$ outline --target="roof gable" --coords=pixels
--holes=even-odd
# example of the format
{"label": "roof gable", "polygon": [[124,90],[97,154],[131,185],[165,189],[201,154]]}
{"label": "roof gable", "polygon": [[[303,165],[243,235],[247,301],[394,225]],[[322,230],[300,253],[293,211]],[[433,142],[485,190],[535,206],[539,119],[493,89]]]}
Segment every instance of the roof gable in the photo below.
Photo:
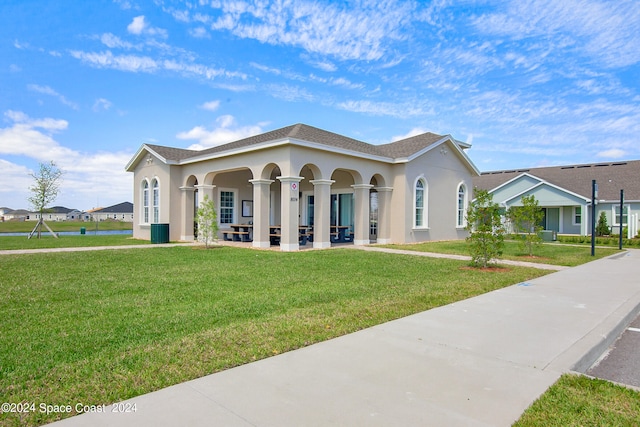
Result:
{"label": "roof gable", "polygon": [[586,199],[590,199],[592,180],[597,180],[599,192],[598,196],[599,200],[619,200],[620,189],[625,190],[625,200],[640,200],[640,160],[629,161],[561,166],[499,171],[485,172],[474,178],[474,186],[482,189],[493,190],[516,178],[524,173],[533,176]]}
{"label": "roof gable", "polygon": [[418,135],[388,144],[378,145],[371,144],[311,126],[299,123],[204,150],[198,151],[181,149],[148,144],[144,144],[126,166],[126,171],[132,171],[148,152],[167,164],[183,164],[197,162],[230,155],[236,155],[244,152],[258,150],[286,144],[298,145],[350,155],[363,157],[391,163],[405,162],[409,161],[440,144],[450,142],[459,155],[477,175],[479,172],[462,149],[470,146],[450,137],[429,133]]}

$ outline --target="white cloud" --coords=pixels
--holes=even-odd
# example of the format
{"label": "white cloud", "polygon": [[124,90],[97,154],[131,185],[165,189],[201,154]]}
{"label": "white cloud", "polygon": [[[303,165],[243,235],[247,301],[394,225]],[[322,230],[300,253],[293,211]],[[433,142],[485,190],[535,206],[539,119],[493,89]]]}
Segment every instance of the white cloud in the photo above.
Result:
{"label": "white cloud", "polygon": [[[86,208],[94,205],[96,196],[110,205],[131,199],[132,185],[132,176],[123,170],[132,153],[83,153],[61,145],[54,137],[55,133],[66,130],[68,126],[68,121],[50,118],[34,119],[21,112],[15,111],[6,111],[5,118],[12,123],[8,127],[0,128],[0,156],[5,155],[17,156],[43,163],[53,161],[65,172],[58,204],[66,203],[69,207]],[[3,188],[9,188],[16,193],[12,200],[26,200],[30,177],[24,175],[26,167],[0,159],[0,163],[7,168],[9,178],[3,181]],[[26,201],[23,205],[11,206],[15,208],[27,208]],[[3,166],[3,178],[5,169]]]}
{"label": "white cloud", "polygon": [[167,38],[168,36],[166,30],[154,27],[152,27],[147,23],[144,15],[134,17],[133,21],[127,26],[127,31],[132,34],[137,35],[142,35],[157,36],[163,38]]}
{"label": "white cloud", "polygon": [[403,135],[395,136],[392,137],[391,142],[393,142],[405,139],[425,133],[429,131],[422,128],[416,127],[417,128],[412,128],[409,132]]}
{"label": "white cloud", "polygon": [[151,58],[146,56],[126,55],[115,55],[109,51],[96,53],[94,52],[70,51],[71,56],[97,68],[105,68],[116,69],[121,71],[138,72],[153,72],[158,70],[159,66],[157,62]]}
{"label": "white cloud", "polygon": [[376,116],[388,116],[404,118],[411,116],[434,115],[433,111],[430,109],[426,109],[422,106],[416,103],[408,103],[376,102],[365,100],[356,101],[352,100],[337,103],[338,108],[349,111],[354,112],[369,114]]}
{"label": "white cloud", "polygon": [[55,97],[63,104],[75,110],[78,110],[78,105],[75,103],[66,99],[65,97],[57,92],[49,86],[42,86],[34,84],[30,84],[26,87],[31,91]]}
{"label": "white cloud", "polygon": [[199,142],[188,147],[190,150],[202,150],[252,136],[262,133],[264,124],[245,126],[237,126],[234,116],[228,115],[224,115],[216,118],[216,126],[213,130],[209,130],[202,126],[197,126],[188,131],[177,133],[176,138],[184,140],[196,140]]}
{"label": "white cloud", "polygon": [[201,108],[210,111],[215,111],[219,108],[220,104],[220,101],[218,100],[213,100],[215,101],[211,101],[203,103],[200,107]]}
{"label": "white cloud", "polygon": [[406,38],[403,29],[415,11],[416,5],[412,2],[389,1],[385,2],[360,2],[346,6],[333,3],[325,4],[309,1],[283,2],[255,2],[251,5],[241,2],[214,2],[209,5],[220,10],[221,14],[211,25],[212,30],[227,30],[239,37],[255,39],[263,43],[301,47],[308,52],[334,56],[340,59],[378,60],[389,52],[388,43]]}
{"label": "white cloud", "polygon": [[618,159],[624,158],[627,154],[625,151],[620,149],[615,148],[596,153],[597,157],[603,158]]}
{"label": "white cloud", "polygon": [[93,107],[93,111],[97,112],[100,111],[105,111],[109,110],[112,106],[113,104],[108,100],[104,98],[98,98],[94,103]]}
{"label": "white cloud", "polygon": [[192,37],[201,39],[206,38],[211,38],[211,37],[207,30],[203,27],[196,27],[198,28],[191,29],[190,28],[189,33]]}

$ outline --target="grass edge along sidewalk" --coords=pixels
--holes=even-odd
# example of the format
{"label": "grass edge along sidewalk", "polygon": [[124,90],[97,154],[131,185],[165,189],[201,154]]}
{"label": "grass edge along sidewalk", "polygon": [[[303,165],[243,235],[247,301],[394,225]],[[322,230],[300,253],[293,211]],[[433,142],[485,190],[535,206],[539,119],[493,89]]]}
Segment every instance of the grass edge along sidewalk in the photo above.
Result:
{"label": "grass edge along sidewalk", "polygon": [[[2,257],[0,314],[6,331],[0,344],[3,363],[0,375],[0,394],[9,402],[98,405],[115,402],[228,368],[298,348],[543,275],[543,270],[515,267],[500,272],[469,270],[466,262],[364,252],[342,249],[288,253],[226,247],[207,250],[181,246],[150,251],[140,250],[12,255]],[[60,418],[62,414],[0,414],[0,425],[39,425]]]}

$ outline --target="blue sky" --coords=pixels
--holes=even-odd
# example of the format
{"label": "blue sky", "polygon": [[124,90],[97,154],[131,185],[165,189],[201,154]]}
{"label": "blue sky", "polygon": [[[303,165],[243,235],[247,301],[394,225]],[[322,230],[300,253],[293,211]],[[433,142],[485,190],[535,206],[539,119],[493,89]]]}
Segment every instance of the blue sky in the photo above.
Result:
{"label": "blue sky", "polygon": [[378,145],[426,131],[450,135],[473,145],[468,154],[481,171],[565,164],[640,159],[640,3],[636,0],[601,1],[589,0],[438,1],[377,0],[331,1],[283,0],[227,1],[211,0],[169,1],[105,0],[79,1],[2,0],[0,10],[0,207],[28,208],[29,173],[41,162],[55,161],[66,173],[56,204],[85,210],[132,200],[132,177],[123,168],[143,142],[186,148],[204,148],[300,122]]}

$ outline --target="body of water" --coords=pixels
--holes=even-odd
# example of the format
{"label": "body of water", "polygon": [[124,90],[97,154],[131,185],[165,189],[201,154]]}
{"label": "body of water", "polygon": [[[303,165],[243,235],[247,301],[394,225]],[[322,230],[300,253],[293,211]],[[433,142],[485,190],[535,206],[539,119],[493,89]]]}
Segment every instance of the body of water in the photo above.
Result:
{"label": "body of water", "polygon": [[[125,235],[127,234],[132,235],[132,230],[97,230],[86,229],[86,235]],[[21,232],[19,233],[0,233],[0,237],[3,236],[27,236],[31,233],[27,232]],[[81,235],[80,230],[76,231],[69,231],[57,232],[58,236],[73,235]],[[42,235],[52,235],[47,231],[43,231]]]}

